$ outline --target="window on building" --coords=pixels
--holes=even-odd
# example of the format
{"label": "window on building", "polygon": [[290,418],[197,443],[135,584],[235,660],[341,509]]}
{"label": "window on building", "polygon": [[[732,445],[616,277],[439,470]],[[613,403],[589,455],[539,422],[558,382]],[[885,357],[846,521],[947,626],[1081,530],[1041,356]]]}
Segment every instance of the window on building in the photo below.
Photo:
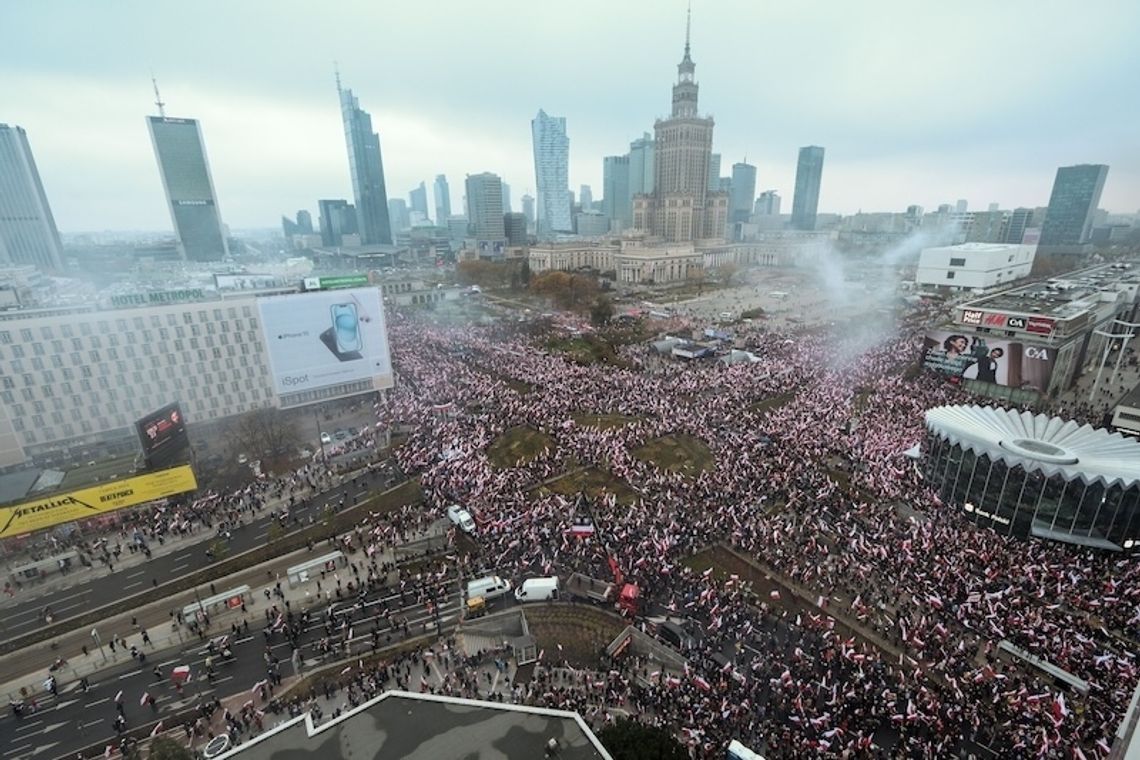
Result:
{"label": "window on building", "polygon": [[962,258],[952,257],[949,262],[949,266],[956,267],[964,267],[966,263],[966,259]]}
{"label": "window on building", "polygon": [[948,271],[946,275],[946,279],[954,279],[955,277],[955,272],[951,271]]}

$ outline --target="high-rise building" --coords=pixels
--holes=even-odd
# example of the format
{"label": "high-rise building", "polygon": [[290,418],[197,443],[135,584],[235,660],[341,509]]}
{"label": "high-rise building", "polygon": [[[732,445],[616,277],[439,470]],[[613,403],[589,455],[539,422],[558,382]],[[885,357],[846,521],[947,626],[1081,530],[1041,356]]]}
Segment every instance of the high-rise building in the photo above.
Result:
{"label": "high-rise building", "polygon": [[537,231],[540,237],[560,232],[567,233],[572,232],[571,208],[572,202],[568,181],[569,139],[567,135],[565,117],[549,117],[541,108],[532,124],[532,132],[537,194]]}
{"label": "high-rise building", "polygon": [[956,205],[955,209],[958,214],[963,214],[967,213],[968,207],[968,199],[959,199],[956,201]]}
{"label": "high-rise building", "polygon": [[722,155],[718,153],[714,153],[710,155],[709,170],[709,186],[708,188],[710,192],[715,192],[719,190],[721,165]]}
{"label": "high-rise building", "polygon": [[62,245],[24,129],[0,123],[0,262],[7,264],[30,265],[49,270],[62,270]]}
{"label": "high-rise building", "polygon": [[506,238],[502,205],[501,177],[493,173],[485,172],[479,174],[468,175],[466,179],[466,195],[468,207],[469,228],[477,241],[498,241]]}
{"label": "high-rise building", "polygon": [[776,190],[769,190],[760,193],[755,203],[754,209],[754,213],[759,216],[776,216],[780,215],[781,198]]}
{"label": "high-rise building", "polygon": [[999,210],[993,210],[984,212],[974,212],[970,214],[970,220],[966,232],[966,242],[989,243],[996,244],[1001,243],[1006,234],[1006,230],[1010,217],[1009,213]]}
{"label": "high-rise building", "polygon": [[199,123],[195,119],[165,117],[162,100],[158,100],[160,115],[146,117],[181,255],[185,259],[193,261],[215,261],[228,257],[228,247],[215,194]]}
{"label": "high-rise building", "polygon": [[393,239],[388,211],[387,196],[379,137],[373,130],[370,114],[359,107],[358,99],[354,97],[351,89],[342,89],[338,74],[337,82],[354,194],[360,240],[363,245],[392,244]]}
{"label": "high-rise building", "polygon": [[310,212],[306,210],[298,210],[296,216],[296,220],[300,233],[310,235],[314,233],[314,229]]}
{"label": "high-rise building", "polygon": [[825,148],[817,146],[808,146],[800,149],[796,174],[791,223],[794,229],[811,231],[815,229]]}
{"label": "high-rise building", "polygon": [[423,220],[429,220],[427,195],[425,183],[421,182],[418,186],[409,192],[409,202],[410,212],[419,214]]}
{"label": "high-rise building", "polygon": [[631,206],[633,196],[640,194],[649,194],[653,192],[654,186],[654,151],[655,143],[649,133],[644,133],[643,137],[631,142],[629,155],[630,171],[630,194]]}
{"label": "high-rise building", "polygon": [[521,200],[522,204],[522,212],[527,220],[528,230],[534,230],[536,222],[535,211],[536,202],[534,197],[525,193]]}
{"label": "high-rise building", "polygon": [[527,220],[524,214],[519,212],[508,212],[504,214],[504,224],[507,241],[509,246],[524,246],[527,242]]}
{"label": "high-rise building", "polygon": [[582,212],[587,212],[593,210],[593,202],[592,189],[590,185],[584,184],[580,186],[579,199],[579,204]]}
{"label": "high-rise building", "polygon": [[1009,244],[1021,244],[1026,228],[1034,226],[1034,209],[1023,207],[1018,207],[1012,211],[1005,229],[1005,233],[1001,242]]}
{"label": "high-rise building", "polygon": [[1058,168],[1048,207],[1041,230],[1040,247],[1080,246],[1089,242],[1094,214],[1097,208],[1109,168],[1107,165],[1083,164]]}
{"label": "high-rise building", "polygon": [[411,228],[411,223],[410,214],[407,202],[401,198],[393,198],[388,200],[389,217],[392,230],[395,232],[405,232]]}
{"label": "high-rise building", "polygon": [[603,188],[602,213],[611,220],[611,230],[622,230],[632,225],[630,185],[630,155],[608,157],[603,158]]}
{"label": "high-rise building", "polygon": [[436,222],[437,226],[445,226],[451,214],[450,193],[448,183],[445,174],[440,174],[436,176],[433,185],[433,192],[436,211]]}
{"label": "high-rise building", "polygon": [[730,216],[730,223],[747,223],[753,211],[755,195],[757,170],[755,166],[745,162],[735,163],[732,168],[732,173],[729,212]]}
{"label": "high-rise building", "polygon": [[677,68],[678,78],[672,89],[672,109],[670,118],[656,121],[655,125],[653,193],[634,196],[633,227],[670,242],[682,242],[708,238],[723,238],[726,232],[728,203],[727,195],[710,192],[710,171],[714,122],[712,118],[700,116],[698,110],[698,84],[694,81],[695,64],[691,58],[689,26],[687,22],[683,57]]}
{"label": "high-rise building", "polygon": [[343,199],[318,200],[320,232],[323,245],[327,247],[338,247],[342,245],[344,235],[358,234],[358,220],[355,207]]}
{"label": "high-rise building", "polygon": [[501,182],[502,192],[502,205],[505,213],[510,213],[512,209],[510,190],[510,186],[505,182]]}

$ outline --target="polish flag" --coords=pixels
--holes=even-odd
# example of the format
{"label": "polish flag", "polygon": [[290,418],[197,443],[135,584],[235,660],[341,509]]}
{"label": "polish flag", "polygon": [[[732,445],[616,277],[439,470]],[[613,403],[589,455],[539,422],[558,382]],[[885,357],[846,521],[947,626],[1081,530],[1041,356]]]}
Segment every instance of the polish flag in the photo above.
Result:
{"label": "polish flag", "polygon": [[596,530],[592,520],[587,516],[579,516],[574,518],[573,522],[568,532],[571,535],[577,537],[586,537],[594,535]]}
{"label": "polish flag", "polygon": [[149,736],[153,737],[157,736],[161,731],[163,727],[163,722],[159,721],[155,726]]}

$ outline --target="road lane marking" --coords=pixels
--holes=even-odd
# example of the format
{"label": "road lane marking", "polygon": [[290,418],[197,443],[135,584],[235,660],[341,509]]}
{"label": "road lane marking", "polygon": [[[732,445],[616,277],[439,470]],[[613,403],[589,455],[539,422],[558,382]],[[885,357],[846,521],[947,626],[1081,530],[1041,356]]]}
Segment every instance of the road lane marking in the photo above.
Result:
{"label": "road lane marking", "polygon": [[19,733],[43,724],[43,720],[29,723],[23,723],[18,727],[16,729],[16,733]]}
{"label": "road lane marking", "polygon": [[93,707],[111,701],[111,697],[107,697],[102,699],[91,702],[84,705],[85,708]]}
{"label": "road lane marking", "polygon": [[132,671],[120,675],[118,680],[124,680],[132,677],[142,672],[143,670],[140,669]]}
{"label": "road lane marking", "polygon": [[172,573],[176,573],[187,568],[190,565],[186,564],[181,564],[173,566],[171,570]]}

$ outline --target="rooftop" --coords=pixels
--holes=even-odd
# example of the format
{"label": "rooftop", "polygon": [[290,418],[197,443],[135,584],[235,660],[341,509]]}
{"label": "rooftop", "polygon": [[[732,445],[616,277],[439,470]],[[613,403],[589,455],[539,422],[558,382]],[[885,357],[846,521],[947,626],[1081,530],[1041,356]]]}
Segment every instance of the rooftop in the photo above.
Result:
{"label": "rooftop", "polygon": [[245,760],[282,760],[299,757],[319,757],[323,760],[435,760],[442,758],[462,758],[466,760],[534,760],[543,758],[549,739],[557,740],[559,760],[612,760],[578,714],[571,712],[398,691],[390,691],[317,727],[306,713],[220,756]]}
{"label": "rooftop", "polygon": [[1109,265],[1104,265],[1033,283],[962,304],[963,308],[1040,314],[1060,320],[1068,320],[1093,309],[1106,300],[1115,300],[1123,287],[1140,285],[1140,269],[1134,268],[1127,269]]}

